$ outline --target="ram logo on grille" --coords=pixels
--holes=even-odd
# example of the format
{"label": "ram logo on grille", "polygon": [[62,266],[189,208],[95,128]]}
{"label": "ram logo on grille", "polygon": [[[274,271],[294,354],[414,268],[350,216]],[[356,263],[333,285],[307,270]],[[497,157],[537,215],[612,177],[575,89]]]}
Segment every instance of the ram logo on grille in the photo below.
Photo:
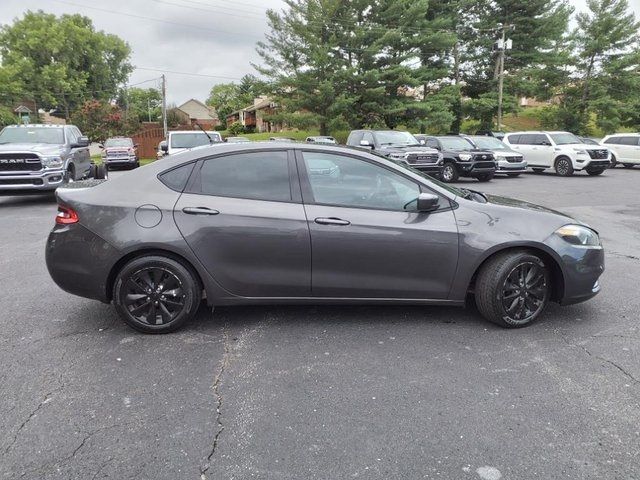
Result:
{"label": "ram logo on grille", "polygon": [[5,158],[4,159],[0,159],[0,164],[23,164],[25,163],[25,159]]}

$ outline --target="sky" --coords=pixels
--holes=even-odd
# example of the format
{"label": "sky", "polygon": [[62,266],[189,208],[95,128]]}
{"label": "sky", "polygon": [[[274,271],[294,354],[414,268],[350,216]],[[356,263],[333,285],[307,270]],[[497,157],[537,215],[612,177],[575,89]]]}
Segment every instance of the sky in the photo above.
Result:
{"label": "sky", "polygon": [[[281,0],[0,0],[0,24],[10,23],[28,10],[41,10],[59,15],[63,13],[80,13],[91,18],[96,29],[115,34],[127,41],[132,49],[131,62],[136,68],[130,76],[129,84],[144,87],[154,87],[158,85],[158,77],[164,72],[167,79],[167,95],[169,103],[179,104],[191,98],[205,101],[213,84],[238,80],[245,74],[256,73],[251,64],[260,60],[255,51],[256,42],[263,39],[267,29],[266,8],[280,9],[284,5]],[[628,0],[638,19],[640,17],[640,0]],[[569,0],[578,11],[585,8],[586,0]]]}

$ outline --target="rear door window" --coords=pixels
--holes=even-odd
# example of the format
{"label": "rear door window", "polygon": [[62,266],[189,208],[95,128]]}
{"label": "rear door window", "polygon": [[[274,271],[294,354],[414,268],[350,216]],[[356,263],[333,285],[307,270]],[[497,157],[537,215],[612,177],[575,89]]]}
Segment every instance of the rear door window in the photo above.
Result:
{"label": "rear door window", "polygon": [[203,162],[198,176],[190,193],[199,193],[209,195],[260,200],[288,202],[292,201],[288,156],[286,151],[267,151],[265,152],[257,152],[241,153],[208,159]]}
{"label": "rear door window", "polygon": [[620,142],[619,143],[623,145],[632,146],[638,146],[638,137],[632,136],[625,136],[623,137],[619,137]]}

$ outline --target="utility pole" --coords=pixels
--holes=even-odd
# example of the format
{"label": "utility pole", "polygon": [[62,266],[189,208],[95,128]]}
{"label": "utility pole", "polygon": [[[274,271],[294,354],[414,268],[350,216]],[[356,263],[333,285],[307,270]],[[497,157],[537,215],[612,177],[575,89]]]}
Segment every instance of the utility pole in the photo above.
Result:
{"label": "utility pole", "polygon": [[163,128],[165,139],[167,135],[167,123],[166,100],[166,81],[165,76],[163,73],[161,77],[162,81],[162,110],[163,124]]}
{"label": "utility pole", "polygon": [[498,77],[498,101],[497,124],[497,130],[501,130],[502,122],[503,89],[504,83],[504,65],[505,51],[512,49],[512,40],[507,40],[506,35],[507,25],[501,25],[501,37],[496,44],[498,51],[497,75]]}
{"label": "utility pole", "polygon": [[148,114],[148,121],[151,122],[151,114],[150,99],[148,98],[147,97]]}

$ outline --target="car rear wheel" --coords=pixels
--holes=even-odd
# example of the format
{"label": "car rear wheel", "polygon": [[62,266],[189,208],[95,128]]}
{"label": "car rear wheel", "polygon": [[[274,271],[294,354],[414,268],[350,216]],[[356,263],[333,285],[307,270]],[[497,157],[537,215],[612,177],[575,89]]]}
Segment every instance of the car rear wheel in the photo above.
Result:
{"label": "car rear wheel", "polygon": [[179,328],[195,316],[201,300],[201,288],[196,275],[192,270],[173,258],[154,255],[135,258],[124,266],[117,275],[114,285],[113,294],[114,305],[121,318],[132,328],[145,333],[168,333]]}
{"label": "car rear wheel", "polygon": [[457,181],[459,177],[457,170],[455,166],[452,162],[446,162],[443,168],[442,175],[442,181],[449,183]]}
{"label": "car rear wheel", "polygon": [[98,179],[106,179],[108,174],[106,166],[103,164],[99,165],[97,165],[96,164],[94,173],[93,178]]}
{"label": "car rear wheel", "polygon": [[549,269],[539,257],[523,250],[504,252],[490,258],[480,271],[476,280],[475,295],[476,304],[480,312],[486,319],[503,327],[512,328],[522,327],[531,323],[540,315],[549,301],[551,284]]}
{"label": "car rear wheel", "polygon": [[571,161],[568,157],[559,157],[555,163],[555,169],[557,174],[561,176],[567,177],[573,175],[574,171]]}

